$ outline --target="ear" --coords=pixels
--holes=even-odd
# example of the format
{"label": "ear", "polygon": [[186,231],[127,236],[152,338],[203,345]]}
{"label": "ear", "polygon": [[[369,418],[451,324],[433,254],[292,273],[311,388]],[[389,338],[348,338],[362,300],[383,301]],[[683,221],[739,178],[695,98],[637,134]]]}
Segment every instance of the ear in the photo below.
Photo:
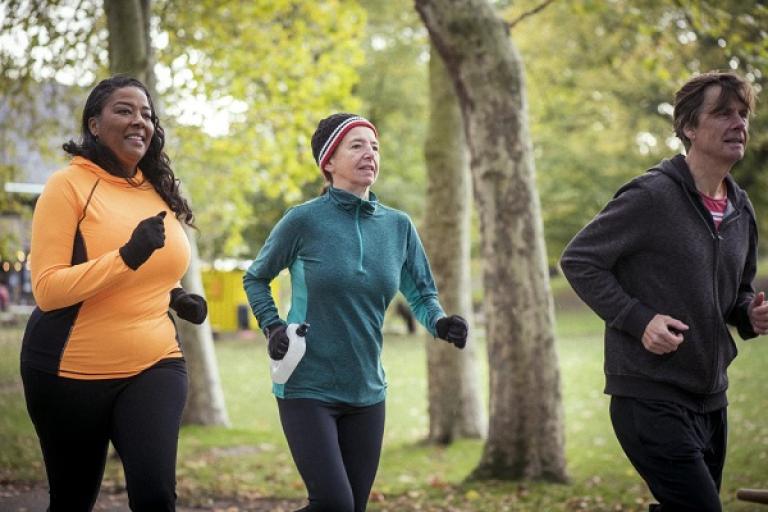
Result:
{"label": "ear", "polygon": [[332,174],[334,173],[334,164],[333,159],[334,161],[333,155],[326,163],[322,171]]}
{"label": "ear", "polygon": [[89,130],[94,137],[98,139],[98,119],[95,117],[91,117],[88,121],[88,126]]}
{"label": "ear", "polygon": [[695,141],[695,134],[696,130],[689,124],[688,124],[683,128],[683,132],[687,138],[691,141]]}

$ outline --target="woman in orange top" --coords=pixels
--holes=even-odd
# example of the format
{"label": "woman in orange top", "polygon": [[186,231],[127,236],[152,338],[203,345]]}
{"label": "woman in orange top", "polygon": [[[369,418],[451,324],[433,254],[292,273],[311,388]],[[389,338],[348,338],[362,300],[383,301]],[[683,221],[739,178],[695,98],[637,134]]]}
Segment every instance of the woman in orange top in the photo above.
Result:
{"label": "woman in orange top", "polygon": [[39,437],[48,477],[51,511],[91,511],[99,492],[109,441],[113,443],[123,463],[131,510],[175,510],[175,461],[181,417],[187,394],[186,368],[169,307],[182,319],[201,324],[207,315],[206,301],[198,295],[185,293],[179,283],[188,266],[190,250],[181,222],[192,225],[193,215],[177,184],[164,148],[164,135],[147,88],[131,77],[116,76],[100,82],[89,94],[82,116],[81,142],[69,141],[63,147],[73,157],[69,165],[50,176],[34,211],[30,257],[33,291],[37,306],[27,325],[21,353],[21,371],[28,411]]}

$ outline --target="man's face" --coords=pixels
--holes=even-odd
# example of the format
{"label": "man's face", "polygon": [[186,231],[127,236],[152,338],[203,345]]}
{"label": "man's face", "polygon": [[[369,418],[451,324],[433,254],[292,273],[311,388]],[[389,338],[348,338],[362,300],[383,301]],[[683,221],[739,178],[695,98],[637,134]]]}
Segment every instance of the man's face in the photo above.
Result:
{"label": "man's face", "polygon": [[720,92],[720,86],[710,86],[705,92],[705,96],[697,126],[693,127],[689,126],[685,128],[685,133],[692,143],[687,152],[723,164],[732,165],[744,157],[748,137],[748,120],[749,110],[747,106],[737,98],[733,98],[722,108],[718,108],[717,102]]}

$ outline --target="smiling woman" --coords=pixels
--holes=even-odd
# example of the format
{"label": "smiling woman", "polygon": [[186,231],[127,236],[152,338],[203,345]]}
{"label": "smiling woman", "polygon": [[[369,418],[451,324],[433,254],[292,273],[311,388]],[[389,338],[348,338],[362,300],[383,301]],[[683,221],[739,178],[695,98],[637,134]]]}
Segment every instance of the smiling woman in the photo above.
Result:
{"label": "smiling woman", "polygon": [[139,88],[130,86],[116,90],[109,98],[99,115],[88,119],[88,126],[91,133],[114,153],[122,167],[125,176],[131,177],[135,175],[139,161],[144,157],[155,130],[153,123],[152,112],[147,95]]}
{"label": "smiling woman", "polygon": [[[98,495],[109,442],[115,446],[124,465],[128,495],[134,510],[174,510],[176,445],[187,389],[186,369],[169,306],[182,319],[201,324],[208,310],[203,297],[186,293],[178,284],[189,263],[190,248],[181,223],[191,224],[194,216],[181,194],[164,148],[164,135],[145,85],[131,77],[117,76],[101,81],[88,96],[82,116],[81,141],[68,141],[63,147],[73,158],[68,166],[51,175],[35,207],[30,254],[33,292],[37,307],[28,321],[21,353],[21,371],[27,407],[40,441],[50,489],[50,510],[90,510]],[[77,460],[81,470],[71,471],[73,460]]]}

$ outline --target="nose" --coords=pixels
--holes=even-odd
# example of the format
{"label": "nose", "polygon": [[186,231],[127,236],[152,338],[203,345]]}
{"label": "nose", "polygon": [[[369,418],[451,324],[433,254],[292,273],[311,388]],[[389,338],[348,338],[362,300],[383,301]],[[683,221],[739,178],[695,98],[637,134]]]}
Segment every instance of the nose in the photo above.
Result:
{"label": "nose", "polygon": [[144,113],[140,112],[137,112],[133,115],[131,120],[131,124],[135,126],[151,124],[151,120],[144,117]]}
{"label": "nose", "polygon": [[736,114],[735,117],[734,123],[734,127],[738,128],[742,128],[746,129],[748,126],[748,118],[744,117],[740,114]]}

